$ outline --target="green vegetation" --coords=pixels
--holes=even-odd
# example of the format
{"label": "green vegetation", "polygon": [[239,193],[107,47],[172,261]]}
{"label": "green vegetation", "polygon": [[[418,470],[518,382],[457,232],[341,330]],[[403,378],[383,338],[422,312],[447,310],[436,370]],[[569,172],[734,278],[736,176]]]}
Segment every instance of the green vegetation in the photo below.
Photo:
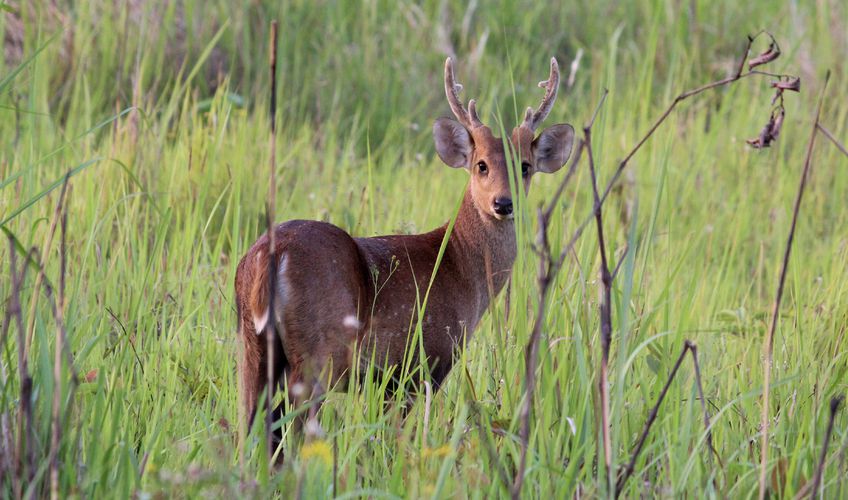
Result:
{"label": "green vegetation", "polygon": [[[477,97],[481,118],[510,129],[526,106],[537,104],[551,55],[558,57],[564,74],[560,97],[547,123],[588,121],[604,87],[611,91],[592,132],[601,183],[679,92],[731,74],[749,33],[768,28],[785,52],[768,70],[801,75],[803,93],[786,95],[787,120],[774,147],[754,151],[744,141],[758,134],[771,111],[769,79],[748,79],[683,102],[634,160],[606,205],[604,223],[614,266],[628,251],[613,290],[611,370],[612,444],[617,467],[624,463],[686,339],[696,342],[720,465],[710,458],[691,364],[685,363],[670,389],[625,495],[750,497],[757,489],[763,346],[818,91],[827,68],[833,71],[822,122],[844,142],[848,137],[848,7],[842,2],[710,1],[483,2],[335,1],[173,2],[43,1],[0,2],[0,216],[4,232],[15,239],[18,268],[26,261],[20,250],[35,247],[54,291],[60,286],[60,237],[50,232],[63,178],[69,170],[65,326],[80,385],[71,392],[71,371],[63,364],[59,492],[62,497],[249,496],[361,497],[487,497],[508,495],[497,468],[514,475],[520,452],[518,416],[523,387],[524,351],[538,304],[533,208],[551,197],[562,175],[538,176],[517,227],[522,239],[513,275],[508,318],[503,296],[497,301],[428,410],[421,397],[404,421],[397,406],[381,404],[380,386],[330,393],[320,415],[327,437],[305,447],[288,440],[286,465],[274,474],[266,468],[261,433],[253,431],[239,451],[236,320],[232,284],[237,261],[263,230],[269,154],[267,36],[270,19],[280,20],[276,219],[326,219],[357,235],[428,230],[450,219],[466,175],[440,164],[429,133],[433,119],[449,115],[441,78],[445,55],[454,52],[464,97]],[[774,348],[769,484],[774,494],[790,497],[814,476],[832,397],[848,392],[848,160],[822,138],[814,152],[813,172],[803,201]],[[552,286],[543,337],[524,491],[527,497],[607,496],[597,416],[599,347],[597,238],[590,226]],[[13,466],[21,387],[17,326],[0,340],[0,496],[50,493],[49,451],[56,321],[31,264],[20,294],[24,327],[33,333],[28,362],[32,383],[34,480],[22,483]],[[592,209],[589,171],[583,166],[569,185],[549,231],[556,251]],[[823,482],[825,498],[848,495],[848,414],[837,415]],[[11,251],[4,237],[0,250],[1,317],[12,307]],[[571,87],[565,81],[578,49],[584,52]]]}

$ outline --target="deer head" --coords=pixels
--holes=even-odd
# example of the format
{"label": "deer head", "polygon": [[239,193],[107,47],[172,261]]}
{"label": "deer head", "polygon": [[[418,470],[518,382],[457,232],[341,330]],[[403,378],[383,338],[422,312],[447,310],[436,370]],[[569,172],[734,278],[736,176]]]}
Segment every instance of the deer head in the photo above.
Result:
{"label": "deer head", "polygon": [[452,58],[447,58],[445,65],[445,90],[448,102],[457,120],[442,118],[436,121],[433,128],[436,150],[442,161],[450,167],[468,169],[472,177],[469,189],[474,205],[483,217],[501,221],[513,219],[513,202],[510,190],[508,157],[515,158],[520,166],[521,181],[526,193],[529,189],[530,179],[536,172],[553,173],[564,165],[571,153],[574,133],[572,126],[567,124],[558,124],[545,129],[536,137],[536,130],[551,111],[557,95],[559,80],[559,71],[556,59],[552,57],[549,78],[538,85],[546,90],[538,109],[528,108],[522,123],[513,130],[505,151],[504,140],[494,136],[490,128],[482,123],[477,114],[475,100],[471,98],[466,109],[458,95],[462,87],[455,79]]}

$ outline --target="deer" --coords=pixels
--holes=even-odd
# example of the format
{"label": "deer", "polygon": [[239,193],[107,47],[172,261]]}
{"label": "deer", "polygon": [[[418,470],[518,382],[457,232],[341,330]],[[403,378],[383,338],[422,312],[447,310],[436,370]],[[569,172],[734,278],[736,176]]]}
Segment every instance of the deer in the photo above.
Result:
{"label": "deer", "polygon": [[[421,345],[432,388],[437,391],[445,380],[461,347],[472,335],[489,306],[508,281],[517,253],[513,198],[509,178],[512,174],[514,190],[529,192],[531,178],[537,173],[554,173],[566,163],[572,151],[574,131],[570,124],[557,124],[535,133],[552,109],[557,96],[560,75],[556,58],[551,58],[549,78],[538,85],[546,90],[538,108],[528,107],[523,120],[505,142],[479,119],[474,98],[465,106],[458,95],[462,87],[455,79],[453,60],[448,57],[444,69],[444,91],[455,119],[438,118],[432,128],[437,156],[449,167],[468,170],[470,178],[449,236],[448,223],[424,234],[357,237],[330,223],[308,220],[292,220],[274,226],[274,248],[270,248],[268,231],[258,238],[236,267],[235,286],[239,336],[242,346],[238,372],[243,410],[249,431],[269,379],[273,385],[269,394],[288,386],[290,394],[305,392],[303,387],[311,387],[313,402],[323,393],[323,383],[336,384],[347,380],[354,370],[362,371],[361,359],[381,367],[398,367],[409,354],[418,361]],[[411,343],[410,326],[420,320],[420,342]],[[416,307],[429,286],[425,310]],[[436,264],[446,235],[448,239],[437,269]],[[277,445],[282,438],[279,430],[274,430]],[[282,404],[272,411],[279,416]],[[267,332],[274,332],[269,343]]]}

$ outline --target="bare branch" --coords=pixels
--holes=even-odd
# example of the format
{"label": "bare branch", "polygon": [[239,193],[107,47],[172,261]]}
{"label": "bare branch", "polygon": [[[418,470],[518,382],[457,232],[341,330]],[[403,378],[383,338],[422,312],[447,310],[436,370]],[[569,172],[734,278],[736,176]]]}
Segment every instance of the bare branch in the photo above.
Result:
{"label": "bare branch", "polygon": [[[511,482],[507,471],[501,461],[496,448],[489,435],[487,428],[483,423],[483,412],[479,404],[476,400],[472,402],[472,407],[476,412],[478,427],[483,444],[487,451],[490,463],[494,465],[498,475],[505,487],[509,489]],[[491,430],[491,424],[487,427]]]}
{"label": "bare branch", "polygon": [[615,267],[611,273],[613,282],[614,281],[619,272],[622,265],[626,259],[626,257],[630,249],[630,245],[626,245],[624,250]]}
{"label": "bare branch", "polygon": [[598,243],[601,260],[600,276],[601,292],[599,307],[601,332],[601,347],[602,351],[599,382],[599,390],[601,402],[601,414],[604,460],[608,481],[612,476],[612,451],[610,431],[609,427],[610,419],[609,386],[608,376],[609,355],[612,329],[611,312],[611,296],[612,276],[609,269],[603,227],[602,207],[598,190],[598,185],[591,140],[591,122],[583,128],[594,199],[594,212],[598,236]]}
{"label": "bare branch", "polygon": [[830,75],[828,71],[824,81],[808,145],[802,173],[793,209],[793,215],[785,250],[774,303],[771,316],[771,321],[764,345],[765,356],[764,363],[764,381],[762,401],[761,423],[761,455],[759,481],[759,499],[764,500],[766,495],[767,482],[769,415],[771,372],[773,361],[773,344],[788,267],[801,203],[812,163],[812,155],[826,90]]}
{"label": "bare branch", "polygon": [[819,463],[815,473],[809,493],[810,498],[815,498],[818,493],[823,473],[826,463],[827,452],[832,434],[835,418],[839,408],[845,396],[839,396],[831,399],[829,407],[830,412],[828,424],[825,434],[819,459]]}
{"label": "bare branch", "polygon": [[825,127],[819,123],[815,124],[820,132],[821,131],[847,158],[848,156],[848,149],[836,139],[834,135]]}
{"label": "bare branch", "polygon": [[[59,221],[59,214],[58,210],[63,204],[71,172],[69,171],[66,175],[62,187],[45,241],[42,247],[40,262],[46,262]],[[29,315],[27,326],[27,334],[25,346],[25,353],[28,357],[30,350],[34,334],[36,309],[38,302],[38,295],[34,294],[30,304]],[[36,280],[34,288],[37,291],[45,281],[46,277],[43,267],[36,276]]]}
{"label": "bare branch", "polygon": [[[266,207],[266,222],[268,238],[268,288],[269,306],[272,310],[275,298],[276,256],[276,248],[275,233],[273,225],[275,206],[276,182],[276,69],[277,47],[277,20],[271,22],[270,41],[270,78],[271,82],[270,97],[270,116],[271,122],[269,140],[270,157],[269,162],[269,189]],[[277,335],[275,320],[270,316],[265,328],[267,361],[266,368],[265,428],[266,448],[270,460],[274,459],[275,449],[272,430],[273,420],[274,371],[275,361],[274,342]]]}
{"label": "bare branch", "polygon": [[693,342],[686,340],[683,348],[669,376],[654,405],[649,413],[642,431],[632,452],[630,460],[624,469],[616,484],[615,497],[620,495],[626,482],[632,475],[635,469],[635,464],[649,434],[652,426],[656,419],[660,407],[682,363],[687,351],[691,352],[696,378],[696,382],[703,411],[708,445],[718,459],[718,454],[713,446],[709,416],[703,393],[697,356],[697,347]]}
{"label": "bare branch", "polygon": [[16,250],[11,234],[9,238],[10,256],[10,272],[12,284],[12,289],[8,307],[7,314],[15,323],[18,331],[18,367],[20,383],[20,401],[17,428],[15,486],[17,498],[21,498],[24,486],[31,482],[34,466],[32,452],[34,438],[32,408],[32,380],[28,367],[28,357],[25,351],[26,333],[23,322],[20,299],[20,290],[25,273],[26,265],[22,270],[18,279],[17,267]]}
{"label": "bare branch", "polygon": [[525,353],[525,389],[521,407],[519,436],[521,447],[519,465],[512,488],[511,495],[514,500],[520,498],[526,467],[527,448],[529,447],[530,419],[535,389],[539,342],[546,312],[546,303],[550,285],[558,269],[552,265],[549,243],[547,237],[547,221],[540,207],[537,212],[539,228],[536,241],[537,249],[540,254],[540,262],[537,280],[539,284],[539,304],[532,332]]}
{"label": "bare branch", "polygon": [[70,171],[66,176],[60,198],[56,208],[56,217],[61,213],[60,252],[60,272],[58,294],[53,309],[56,326],[56,340],[54,360],[54,382],[51,420],[50,472],[51,484],[51,498],[55,500],[59,498],[59,451],[62,427],[60,423],[60,417],[62,393],[62,363],[65,352],[66,331],[64,321],[65,295],[66,249],[67,223],[67,207],[64,200],[70,177]]}

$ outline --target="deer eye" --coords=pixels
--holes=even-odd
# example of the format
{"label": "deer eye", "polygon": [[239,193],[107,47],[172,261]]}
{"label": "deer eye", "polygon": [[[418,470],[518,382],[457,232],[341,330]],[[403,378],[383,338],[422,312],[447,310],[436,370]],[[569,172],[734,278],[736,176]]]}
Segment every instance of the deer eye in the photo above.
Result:
{"label": "deer eye", "polygon": [[477,168],[478,168],[480,174],[487,174],[488,170],[487,164],[483,161],[479,161],[477,164]]}
{"label": "deer eye", "polygon": [[529,173],[530,168],[530,164],[526,161],[521,163],[521,172],[522,176],[527,176]]}

